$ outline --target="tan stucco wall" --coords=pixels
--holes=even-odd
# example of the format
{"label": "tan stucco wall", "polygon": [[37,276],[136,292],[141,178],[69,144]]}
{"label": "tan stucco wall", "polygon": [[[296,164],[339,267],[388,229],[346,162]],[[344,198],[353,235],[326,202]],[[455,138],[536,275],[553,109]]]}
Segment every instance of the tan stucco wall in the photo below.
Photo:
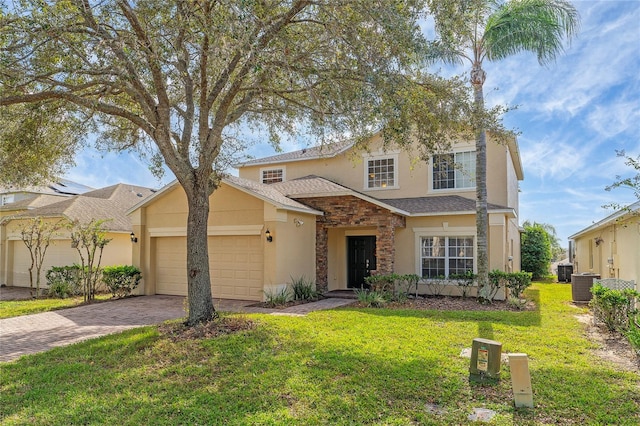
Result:
{"label": "tan stucco wall", "polygon": [[[265,288],[276,290],[290,282],[292,278],[304,277],[313,281],[315,277],[315,215],[287,211],[278,209],[272,205],[224,183],[210,198],[209,235],[232,235],[236,234],[259,235],[263,245],[264,267],[263,277]],[[138,209],[130,215],[134,226],[134,231],[139,237],[139,243],[135,245],[134,262],[143,270],[143,284],[139,292],[146,294],[155,294],[155,280],[156,236],[186,236],[186,228],[188,209],[186,196],[181,187],[176,185],[144,208]],[[273,238],[271,243],[267,242],[264,234],[268,228]],[[294,219],[302,221],[302,225],[296,226]]]}
{"label": "tan stucco wall", "polygon": [[[281,168],[285,169],[285,180],[291,180],[309,175],[317,175],[366,194],[380,199],[389,198],[420,197],[438,195],[458,195],[475,200],[475,189],[433,191],[432,186],[432,169],[430,163],[415,159],[415,152],[411,154],[396,148],[391,148],[385,152],[382,148],[380,137],[376,136],[369,144],[369,152],[357,152],[352,149],[335,157],[311,160],[286,162],[281,164],[246,166],[239,168],[239,176],[251,180],[260,181],[262,169]],[[487,177],[488,199],[490,203],[517,208],[518,188],[518,181],[510,155],[508,146],[489,141],[487,145]],[[377,156],[396,156],[398,163],[398,189],[369,189],[365,187],[365,159]],[[454,151],[466,151],[475,150],[474,143],[462,142],[455,146]]]}
{"label": "tan stucco wall", "polygon": [[[31,262],[28,250],[20,238],[20,230],[25,222],[24,220],[13,220],[6,223],[5,230],[0,232],[4,249],[2,267],[0,271],[0,282],[10,286],[28,287],[30,285],[28,268]],[[45,275],[47,270],[54,266],[67,266],[76,263],[80,264],[80,258],[78,252],[71,248],[71,242],[68,230],[62,229],[53,237],[50,245],[47,250],[43,263],[41,285],[46,285]],[[132,246],[129,234],[108,232],[105,237],[111,240],[105,247],[102,254],[101,267],[124,264],[132,264]],[[60,219],[50,219],[46,222],[56,222]]]}
{"label": "tan stucco wall", "polygon": [[[304,277],[308,281],[315,282],[315,216],[296,212],[280,212],[278,219],[274,220],[273,213],[274,207],[265,202],[265,220],[265,225],[269,230],[273,239],[272,243],[267,242],[263,234],[262,239],[265,243],[265,291],[275,291],[292,282],[292,280]],[[302,225],[297,226],[294,219],[301,221]]]}
{"label": "tan stucco wall", "polygon": [[[633,280],[638,284],[640,277],[640,219],[632,217],[618,223],[607,225],[584,234],[574,240],[575,253],[574,266],[574,273],[592,272],[600,274],[602,278],[618,278],[626,280]],[[601,238],[603,242],[598,245],[594,244],[596,238]],[[612,264],[608,260],[612,258]]]}

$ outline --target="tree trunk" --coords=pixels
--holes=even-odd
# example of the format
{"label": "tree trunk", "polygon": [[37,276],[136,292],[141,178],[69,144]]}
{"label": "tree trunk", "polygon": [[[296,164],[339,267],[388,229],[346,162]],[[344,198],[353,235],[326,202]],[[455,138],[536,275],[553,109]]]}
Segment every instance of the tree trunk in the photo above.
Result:
{"label": "tree trunk", "polygon": [[194,177],[191,182],[191,187],[186,190],[189,208],[187,228],[187,258],[188,302],[189,310],[187,324],[192,325],[211,320],[217,316],[213,304],[212,298],[209,266],[208,235],[209,197],[210,193],[208,180],[209,176],[201,177],[194,173]]}
{"label": "tree trunk", "polygon": [[[487,200],[486,164],[486,132],[482,124],[482,120],[479,120],[476,132],[476,215],[477,249],[477,269],[478,293],[481,299],[485,299],[486,291],[488,284],[488,223]],[[483,85],[485,80],[485,73],[479,63],[475,64],[471,72],[471,81],[474,91],[474,101],[476,112],[481,115],[484,110]]]}

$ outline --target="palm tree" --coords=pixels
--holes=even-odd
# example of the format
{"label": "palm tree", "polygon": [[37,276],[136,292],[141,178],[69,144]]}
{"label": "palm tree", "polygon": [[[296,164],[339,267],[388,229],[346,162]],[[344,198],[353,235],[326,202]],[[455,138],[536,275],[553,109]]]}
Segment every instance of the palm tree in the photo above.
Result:
{"label": "palm tree", "polygon": [[[428,6],[435,20],[435,28],[440,40],[434,43],[435,51],[445,56],[450,63],[463,63],[467,61],[471,64],[470,79],[474,93],[474,107],[477,114],[485,111],[483,88],[486,76],[483,66],[484,60],[497,61],[523,51],[535,52],[540,65],[550,64],[563,49],[563,42],[576,34],[579,24],[579,14],[570,2],[562,0],[513,0],[504,2],[497,0],[427,0]],[[488,278],[488,257],[487,236],[488,232],[486,170],[486,128],[481,119],[475,119],[476,147],[476,207],[478,284],[480,289],[485,288]]]}

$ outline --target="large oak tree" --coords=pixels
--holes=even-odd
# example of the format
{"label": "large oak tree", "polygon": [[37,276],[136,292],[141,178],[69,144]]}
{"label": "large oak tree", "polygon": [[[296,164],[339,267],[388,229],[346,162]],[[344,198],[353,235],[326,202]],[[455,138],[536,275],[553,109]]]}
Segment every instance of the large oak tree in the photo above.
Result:
{"label": "large oak tree", "polygon": [[104,139],[117,148],[151,147],[178,179],[188,198],[187,257],[189,324],[215,317],[211,296],[207,239],[207,224],[210,194],[215,190],[225,167],[221,163],[229,146],[251,126],[267,128],[271,142],[277,143],[281,134],[309,133],[322,143],[346,135],[359,139],[381,127],[386,138],[394,137],[400,143],[407,142],[409,132],[430,146],[448,139],[467,111],[465,95],[456,84],[419,73],[418,59],[427,57],[418,22],[423,4],[413,0],[81,0],[22,0],[3,10],[0,23],[1,107],[38,102],[65,103],[79,122],[92,121]]}

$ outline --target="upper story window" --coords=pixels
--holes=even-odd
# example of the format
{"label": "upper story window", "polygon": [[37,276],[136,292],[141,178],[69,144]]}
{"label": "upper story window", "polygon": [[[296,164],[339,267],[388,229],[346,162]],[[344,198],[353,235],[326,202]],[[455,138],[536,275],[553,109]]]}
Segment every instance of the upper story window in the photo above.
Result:
{"label": "upper story window", "polygon": [[448,154],[437,154],[433,156],[433,190],[475,188],[475,170],[476,158],[475,151],[467,151]]}
{"label": "upper story window", "polygon": [[384,189],[397,188],[397,156],[392,156],[390,157],[384,157],[370,158],[366,160],[366,168],[365,189]]}
{"label": "upper story window", "polygon": [[285,175],[284,169],[280,168],[275,169],[261,169],[261,183],[268,184],[282,182],[284,181]]}

